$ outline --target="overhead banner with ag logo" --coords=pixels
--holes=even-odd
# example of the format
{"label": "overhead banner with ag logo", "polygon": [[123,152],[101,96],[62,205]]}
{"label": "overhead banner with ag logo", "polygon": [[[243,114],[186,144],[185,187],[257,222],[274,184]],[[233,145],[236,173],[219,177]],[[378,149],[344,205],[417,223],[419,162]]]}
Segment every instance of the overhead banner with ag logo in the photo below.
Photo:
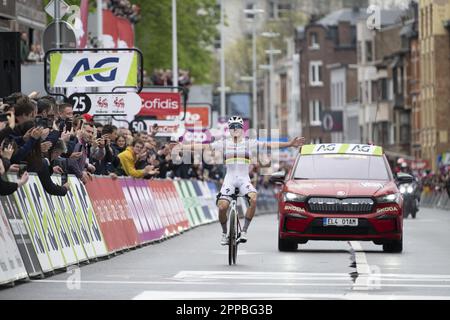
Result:
{"label": "overhead banner with ag logo", "polygon": [[134,51],[116,52],[112,53],[96,52],[72,52],[56,51],[49,54],[50,72],[50,86],[54,88],[93,87],[101,88],[102,87],[138,87],[138,61],[139,57],[138,52]]}

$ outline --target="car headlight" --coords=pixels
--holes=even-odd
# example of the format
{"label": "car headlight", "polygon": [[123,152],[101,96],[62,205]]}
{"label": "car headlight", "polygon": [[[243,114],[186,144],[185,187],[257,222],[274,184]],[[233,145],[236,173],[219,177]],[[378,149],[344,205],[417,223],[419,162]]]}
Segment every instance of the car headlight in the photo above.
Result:
{"label": "car headlight", "polygon": [[412,187],[411,185],[407,187],[406,190],[408,193],[413,193],[414,190],[413,185]]}
{"label": "car headlight", "polygon": [[283,201],[286,202],[305,202],[306,198],[306,196],[293,193],[289,192],[285,192],[284,194],[283,192]]}
{"label": "car headlight", "polygon": [[379,203],[397,203],[397,205],[400,201],[401,195],[401,193],[396,193],[394,194],[390,194],[376,198],[378,204]]}

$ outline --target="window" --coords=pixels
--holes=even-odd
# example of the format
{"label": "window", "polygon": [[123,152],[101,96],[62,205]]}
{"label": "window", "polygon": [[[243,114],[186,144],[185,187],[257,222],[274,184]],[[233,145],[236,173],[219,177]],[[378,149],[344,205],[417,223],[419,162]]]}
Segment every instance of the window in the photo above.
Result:
{"label": "window", "polygon": [[319,86],[323,85],[322,78],[322,62],[320,61],[311,61],[310,64],[310,85],[313,86]]}
{"label": "window", "polygon": [[[246,5],[246,9],[248,10],[252,10],[254,9],[254,5],[253,3],[249,3]],[[249,19],[254,19],[254,14],[252,14],[246,13],[246,18]]]}
{"label": "window", "polygon": [[270,19],[274,19],[276,18],[276,14],[275,9],[276,3],[274,1],[270,1],[269,4],[269,8],[268,12],[269,16]]}
{"label": "window", "polygon": [[372,62],[373,60],[373,56],[372,43],[371,41],[367,41],[365,42],[366,46],[366,61],[368,62]]}
{"label": "window", "polygon": [[319,100],[314,100],[310,101],[310,125],[313,126],[321,126],[321,119],[320,119],[322,108],[321,101]]}
{"label": "window", "polygon": [[358,41],[357,46],[357,60],[358,64],[361,64],[362,62],[362,42],[360,41]]}
{"label": "window", "polygon": [[279,4],[278,5],[278,18],[282,19],[284,18],[288,18],[289,16],[290,10],[291,12],[292,7],[290,3],[281,3]]}
{"label": "window", "polygon": [[387,100],[388,98],[388,82],[386,78],[382,78],[384,79],[381,79],[381,99],[383,100]]}
{"label": "window", "polygon": [[315,32],[311,32],[309,38],[309,48],[313,50],[320,49],[320,46],[318,40],[318,34]]}
{"label": "window", "polygon": [[300,157],[294,174],[294,179],[322,179],[365,180],[389,180],[389,168],[387,167],[383,157],[377,156],[368,156],[341,154],[333,154],[321,155],[318,154],[314,155],[308,155]]}
{"label": "window", "polygon": [[288,96],[287,87],[287,76],[286,74],[282,74],[281,76],[280,74],[280,92],[281,102],[283,105],[287,103],[287,94]]}

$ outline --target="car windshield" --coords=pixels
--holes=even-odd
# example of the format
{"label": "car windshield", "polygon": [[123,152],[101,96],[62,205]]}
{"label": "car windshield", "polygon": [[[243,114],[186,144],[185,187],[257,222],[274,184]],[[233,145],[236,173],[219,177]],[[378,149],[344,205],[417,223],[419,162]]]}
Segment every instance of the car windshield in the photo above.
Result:
{"label": "car windshield", "polygon": [[389,180],[390,178],[386,164],[383,157],[379,156],[353,155],[345,154],[318,154],[314,155],[306,155],[300,156],[294,175],[294,179],[337,179],[360,180]]}

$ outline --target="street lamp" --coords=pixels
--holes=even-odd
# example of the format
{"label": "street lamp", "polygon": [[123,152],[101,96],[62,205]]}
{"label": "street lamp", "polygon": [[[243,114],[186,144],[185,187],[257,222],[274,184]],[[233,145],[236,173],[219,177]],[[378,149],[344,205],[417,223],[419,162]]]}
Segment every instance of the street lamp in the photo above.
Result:
{"label": "street lamp", "polygon": [[274,117],[275,115],[275,111],[274,96],[275,98],[274,89],[274,69],[273,56],[277,54],[281,54],[281,50],[275,50],[273,47],[273,43],[272,39],[281,35],[279,33],[271,32],[263,32],[261,35],[264,37],[269,38],[270,42],[270,49],[265,51],[269,56],[269,64],[270,68],[269,79],[269,83],[270,87],[269,92],[269,108],[270,106],[269,115],[270,113],[269,120],[270,118],[269,125],[269,133],[274,127],[275,121]]}
{"label": "street lamp", "polygon": [[248,15],[253,15],[253,19],[248,19],[252,21],[252,60],[253,82],[252,94],[253,96],[252,102],[253,108],[253,129],[257,129],[258,124],[257,103],[257,69],[256,64],[257,66],[256,47],[256,18],[257,14],[263,14],[265,11],[262,9],[244,9],[244,13]]}
{"label": "street lamp", "polygon": [[176,0],[172,0],[172,66],[173,70],[172,72],[173,76],[172,77],[173,85],[174,87],[178,87],[178,63],[177,42],[177,4]]}
{"label": "street lamp", "polygon": [[224,38],[224,0],[221,0],[220,5],[220,79],[220,91],[221,95],[220,96],[220,114],[222,117],[225,116],[225,89],[225,71]]}

